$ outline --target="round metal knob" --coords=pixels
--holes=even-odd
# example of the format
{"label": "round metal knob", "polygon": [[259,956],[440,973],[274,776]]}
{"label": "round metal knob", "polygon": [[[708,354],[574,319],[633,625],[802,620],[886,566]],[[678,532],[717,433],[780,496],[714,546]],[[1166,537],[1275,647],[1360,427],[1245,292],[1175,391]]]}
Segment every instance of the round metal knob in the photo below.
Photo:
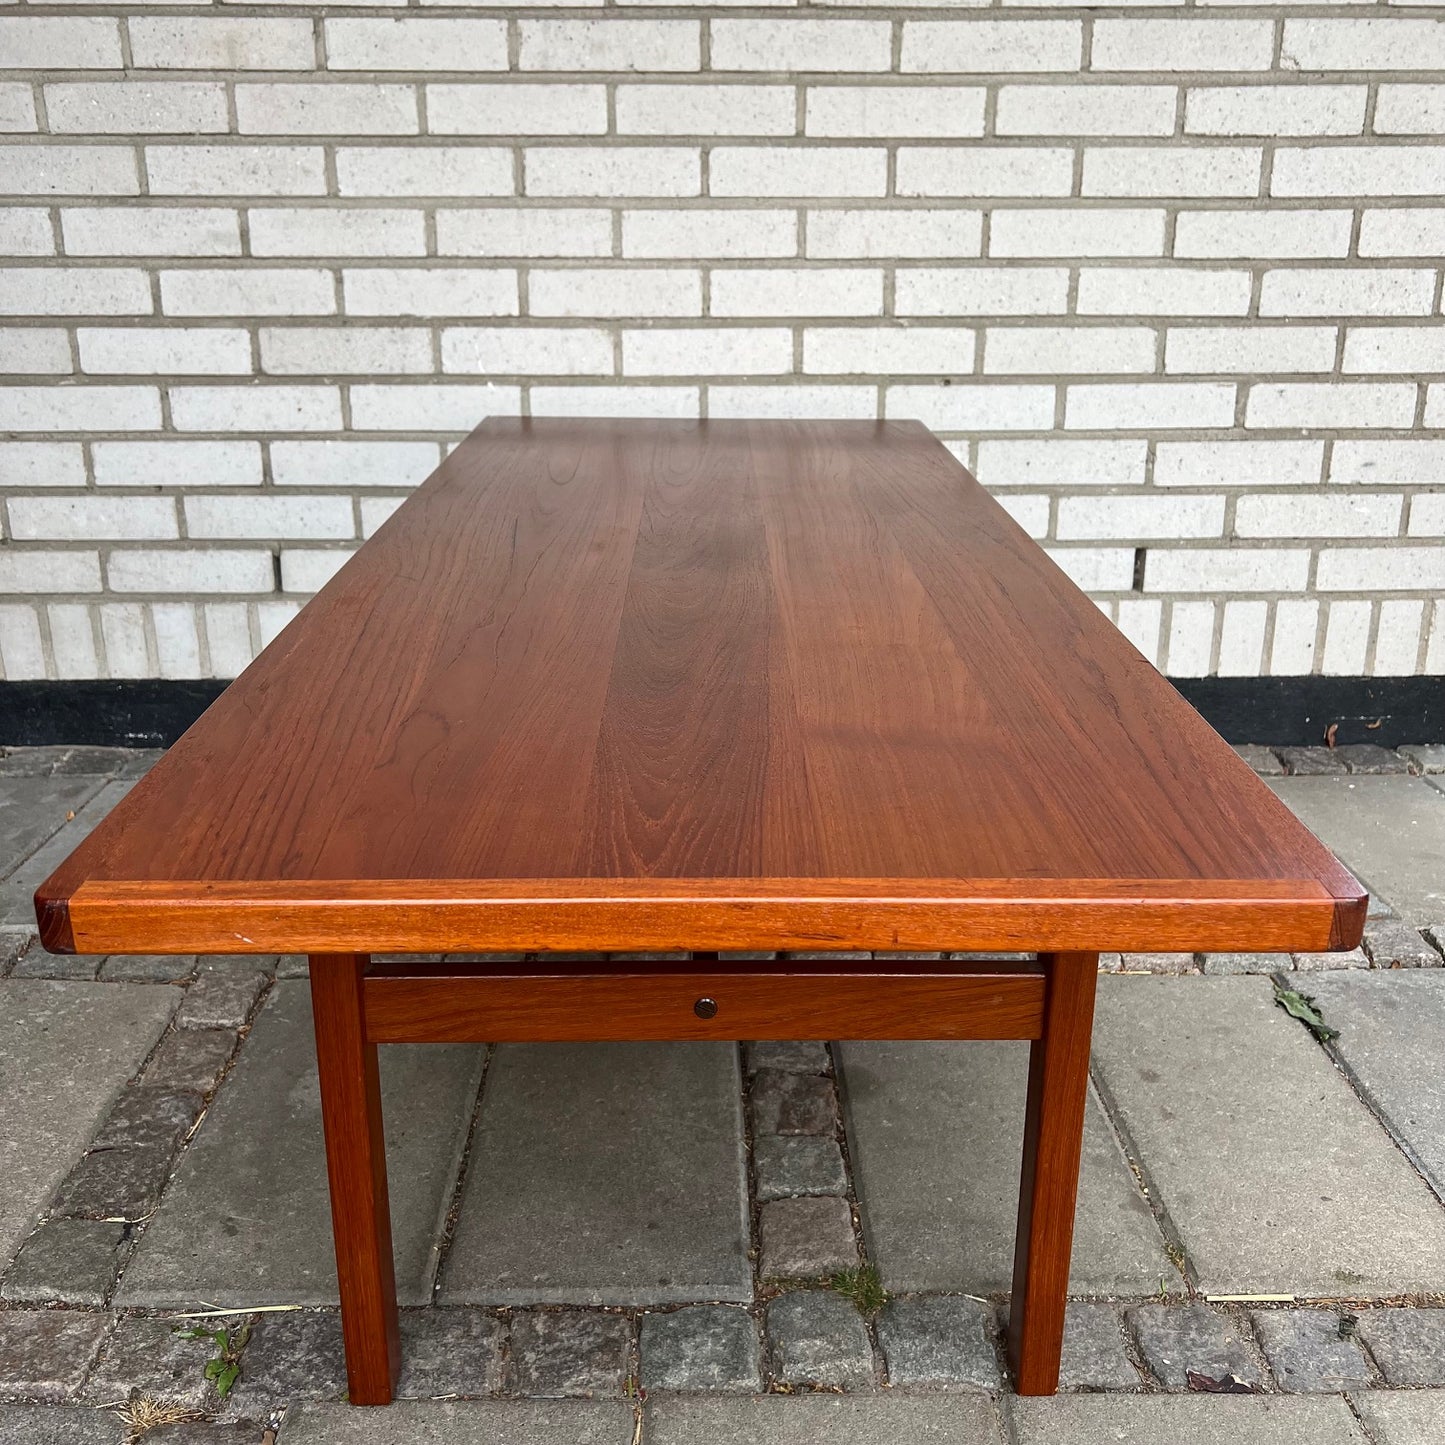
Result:
{"label": "round metal knob", "polygon": [[700,1019],[710,1019],[716,1016],[718,1009],[717,1001],[710,997],[702,997],[697,1000],[693,1006],[694,1012]]}

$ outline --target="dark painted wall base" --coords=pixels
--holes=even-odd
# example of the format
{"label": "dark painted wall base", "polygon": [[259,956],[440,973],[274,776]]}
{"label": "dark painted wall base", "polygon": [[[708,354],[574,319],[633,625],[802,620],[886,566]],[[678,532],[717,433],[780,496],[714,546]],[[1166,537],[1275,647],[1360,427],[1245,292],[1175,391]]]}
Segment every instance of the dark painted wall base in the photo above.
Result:
{"label": "dark painted wall base", "polygon": [[[1174,685],[1229,742],[1286,745],[1322,745],[1332,724],[1337,743],[1370,742],[1385,746],[1445,740],[1445,677],[1366,678],[1306,677],[1177,679]],[[57,744],[152,747],[171,745],[227,685],[220,681],[0,681],[0,746]]]}

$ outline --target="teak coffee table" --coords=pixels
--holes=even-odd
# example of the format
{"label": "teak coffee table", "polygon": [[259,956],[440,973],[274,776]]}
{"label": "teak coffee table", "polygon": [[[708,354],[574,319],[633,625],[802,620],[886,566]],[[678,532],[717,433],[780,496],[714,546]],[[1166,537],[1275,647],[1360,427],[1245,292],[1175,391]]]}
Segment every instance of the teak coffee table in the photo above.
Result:
{"label": "teak coffee table", "polygon": [[[453,454],[36,893],[43,943],[59,953],[309,953],[350,1399],[369,1405],[391,1400],[400,1356],[375,1045],[403,1041],[850,1039],[1031,1039],[1009,1349],[1020,1393],[1057,1388],[1099,951],[1111,950],[1337,950],[1359,942],[1368,901],[1361,888],[933,437],[917,423],[490,420]],[[374,953],[693,950],[691,961],[372,964]],[[755,961],[728,953],[883,950],[902,959]],[[1037,963],[947,958],[959,951],[1038,953]]]}

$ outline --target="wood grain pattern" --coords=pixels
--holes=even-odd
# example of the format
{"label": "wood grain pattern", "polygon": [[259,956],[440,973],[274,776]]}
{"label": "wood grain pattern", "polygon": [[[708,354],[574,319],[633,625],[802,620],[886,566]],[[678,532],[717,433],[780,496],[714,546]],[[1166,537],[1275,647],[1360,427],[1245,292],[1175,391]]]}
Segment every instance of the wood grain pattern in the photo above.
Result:
{"label": "wood grain pattern", "polygon": [[[841,948],[926,946],[981,949],[1312,948],[1353,946],[1363,925],[1364,891],[930,435],[917,423],[493,420],[454,453],[37,892],[46,946],[114,951],[275,951],[294,925],[288,949],[592,947],[778,947],[804,939]],[[833,909],[832,881],[930,880],[980,895],[1004,883],[1008,908],[954,911],[913,926],[928,908]],[[625,888],[630,905],[589,907],[580,893],[562,910],[537,887],[554,880],[593,880]],[[1152,911],[1117,881],[1135,880],[1169,905]],[[458,908],[482,884],[507,908]],[[299,892],[315,884],[338,889],[334,910]],[[719,914],[707,889],[721,883],[738,902]],[[240,894],[196,898],[204,885],[238,885]]]}

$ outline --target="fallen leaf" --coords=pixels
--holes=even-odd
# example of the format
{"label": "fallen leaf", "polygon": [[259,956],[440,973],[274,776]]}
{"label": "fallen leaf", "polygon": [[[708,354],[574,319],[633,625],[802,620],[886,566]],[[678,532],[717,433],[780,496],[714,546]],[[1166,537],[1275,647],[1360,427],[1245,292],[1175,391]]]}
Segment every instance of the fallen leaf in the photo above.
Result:
{"label": "fallen leaf", "polygon": [[1228,1394],[1248,1394],[1255,1393],[1255,1387],[1230,1373],[1226,1373],[1222,1377],[1216,1378],[1191,1370],[1186,1373],[1188,1387],[1191,1391]]}
{"label": "fallen leaf", "polygon": [[1305,1024],[1320,1042],[1327,1042],[1339,1036],[1339,1030],[1331,1027],[1325,1023],[1314,998],[1300,991],[1287,988],[1276,982],[1274,986],[1275,1000],[1289,1015]]}
{"label": "fallen leaf", "polygon": [[1336,739],[1338,728],[1338,723],[1331,723],[1325,731],[1324,739],[1326,748],[1333,749],[1336,747]]}

